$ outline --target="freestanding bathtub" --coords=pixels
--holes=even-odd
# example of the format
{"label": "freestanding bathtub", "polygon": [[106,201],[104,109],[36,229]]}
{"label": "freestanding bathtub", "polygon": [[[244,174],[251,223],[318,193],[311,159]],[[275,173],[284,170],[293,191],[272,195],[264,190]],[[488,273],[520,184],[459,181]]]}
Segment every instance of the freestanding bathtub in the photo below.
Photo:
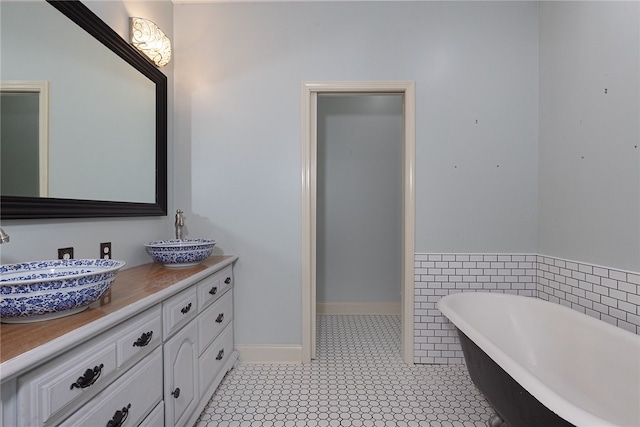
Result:
{"label": "freestanding bathtub", "polygon": [[605,427],[609,426],[628,427],[640,427],[640,336],[624,330],[560,305],[531,297],[481,292],[465,292],[442,297],[437,307],[457,327],[470,376],[476,385],[496,411],[511,427],[550,427],[554,426]]}

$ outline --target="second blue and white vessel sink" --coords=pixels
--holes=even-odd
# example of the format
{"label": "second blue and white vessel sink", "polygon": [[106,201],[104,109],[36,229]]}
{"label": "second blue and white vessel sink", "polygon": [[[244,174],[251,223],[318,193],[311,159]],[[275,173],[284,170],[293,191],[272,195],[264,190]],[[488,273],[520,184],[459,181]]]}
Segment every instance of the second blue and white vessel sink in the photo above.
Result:
{"label": "second blue and white vessel sink", "polygon": [[144,245],[148,254],[157,262],[162,264],[166,267],[172,268],[193,266],[199,264],[205,259],[210,256],[216,243],[214,240],[206,239],[174,239],[170,240],[162,240],[149,242]]}

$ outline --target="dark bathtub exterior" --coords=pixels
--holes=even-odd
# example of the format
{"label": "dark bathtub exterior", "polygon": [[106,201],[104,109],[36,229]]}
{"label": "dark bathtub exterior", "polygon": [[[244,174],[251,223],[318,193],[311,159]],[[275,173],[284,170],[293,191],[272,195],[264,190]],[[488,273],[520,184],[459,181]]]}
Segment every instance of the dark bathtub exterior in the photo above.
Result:
{"label": "dark bathtub exterior", "polygon": [[481,349],[461,331],[457,329],[467,366],[471,379],[496,411],[511,427],[568,427],[574,425],[561,418],[546,407],[522,387]]}

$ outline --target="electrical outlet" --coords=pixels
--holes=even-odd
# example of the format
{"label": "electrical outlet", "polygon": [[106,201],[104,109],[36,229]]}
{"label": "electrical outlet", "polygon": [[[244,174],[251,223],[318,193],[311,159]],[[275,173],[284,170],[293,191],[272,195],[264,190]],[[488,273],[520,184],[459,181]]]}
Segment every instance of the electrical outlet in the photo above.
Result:
{"label": "electrical outlet", "polygon": [[59,248],[58,251],[58,259],[73,259],[74,257],[74,248],[72,247],[69,247],[65,248]]}
{"label": "electrical outlet", "polygon": [[112,259],[111,244],[111,242],[103,242],[105,243],[100,243],[100,258],[103,259]]}

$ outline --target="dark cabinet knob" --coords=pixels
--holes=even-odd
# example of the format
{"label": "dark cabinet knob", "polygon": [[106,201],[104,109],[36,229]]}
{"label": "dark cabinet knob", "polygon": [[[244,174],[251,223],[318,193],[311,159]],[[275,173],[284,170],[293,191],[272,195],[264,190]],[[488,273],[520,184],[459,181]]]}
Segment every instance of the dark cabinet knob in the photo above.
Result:
{"label": "dark cabinet knob", "polygon": [[214,286],[209,292],[209,294],[214,295],[216,294],[218,290],[217,286]]}
{"label": "dark cabinet knob", "polygon": [[143,333],[133,344],[133,346],[143,347],[149,344],[152,338],[153,332],[154,331],[150,331],[150,332]]}
{"label": "dark cabinet knob", "polygon": [[174,398],[178,398],[180,394],[180,388],[176,388],[175,390],[171,392],[171,394]]}
{"label": "dark cabinet knob", "polygon": [[184,314],[188,313],[190,310],[192,306],[192,303],[189,303],[189,304],[181,309],[181,313]]}
{"label": "dark cabinet knob", "polygon": [[224,318],[224,313],[220,313],[217,317],[215,321],[217,323],[222,323]]}
{"label": "dark cabinet knob", "polygon": [[107,422],[106,427],[121,427],[127,419],[129,414],[129,409],[131,408],[131,404],[126,405],[128,406],[122,408],[122,410],[117,410],[114,415],[112,419]]}
{"label": "dark cabinet knob", "polygon": [[79,388],[81,389],[86,388],[94,384],[101,374],[101,371],[104,366],[103,364],[98,365],[100,366],[96,366],[92,369],[87,369],[84,374],[84,375],[78,378],[77,381],[71,384],[70,389]]}
{"label": "dark cabinet knob", "polygon": [[230,284],[231,282],[231,277],[227,277],[224,282],[226,284]]}
{"label": "dark cabinet knob", "polygon": [[216,360],[221,360],[224,356],[224,349],[221,349],[218,353],[216,357]]}

